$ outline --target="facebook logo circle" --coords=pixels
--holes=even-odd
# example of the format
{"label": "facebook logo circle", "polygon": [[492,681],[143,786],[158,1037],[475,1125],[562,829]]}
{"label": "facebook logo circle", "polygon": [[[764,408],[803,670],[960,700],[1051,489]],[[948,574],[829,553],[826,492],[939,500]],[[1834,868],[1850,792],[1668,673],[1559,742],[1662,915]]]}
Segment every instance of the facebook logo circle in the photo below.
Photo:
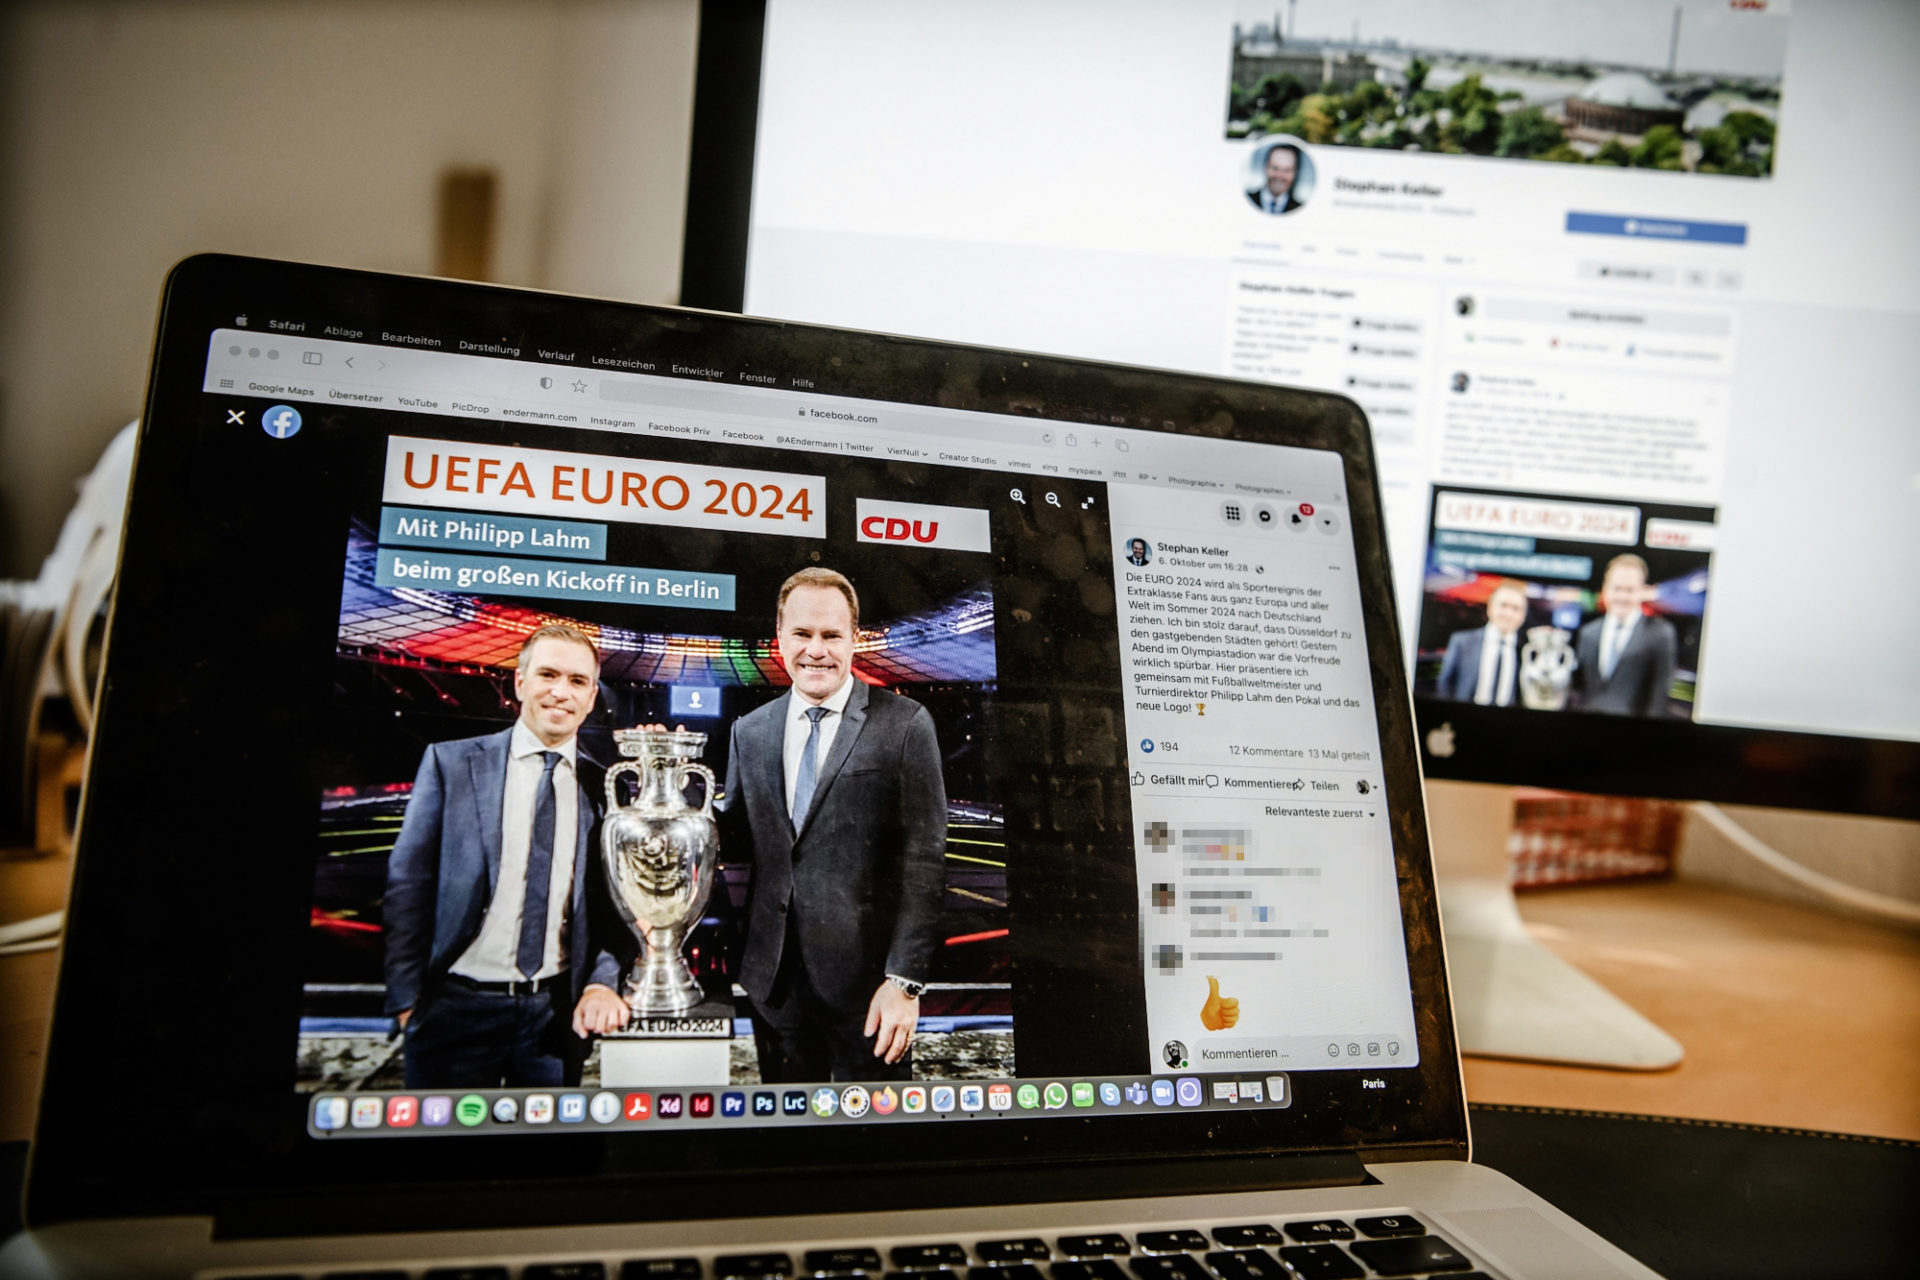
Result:
{"label": "facebook logo circle", "polygon": [[261,421],[263,429],[271,436],[278,439],[286,439],[296,434],[302,426],[302,419],[297,410],[285,405],[276,405],[269,408],[262,414]]}

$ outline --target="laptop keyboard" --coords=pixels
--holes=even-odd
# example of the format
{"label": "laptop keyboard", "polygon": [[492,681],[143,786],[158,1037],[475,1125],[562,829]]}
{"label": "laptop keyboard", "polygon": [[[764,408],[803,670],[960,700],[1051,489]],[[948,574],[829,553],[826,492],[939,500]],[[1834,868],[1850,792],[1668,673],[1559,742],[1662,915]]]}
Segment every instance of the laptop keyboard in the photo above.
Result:
{"label": "laptop keyboard", "polygon": [[[1409,1213],[1141,1231],[1131,1237],[1119,1232],[1059,1236],[911,1243],[885,1248],[851,1245],[800,1253],[765,1251],[701,1257],[655,1257],[320,1272],[320,1280],[810,1280],[1166,1280],[1365,1280],[1369,1277],[1445,1277],[1449,1280],[1492,1280],[1470,1257]],[[314,1272],[230,1276],[227,1280],[307,1280]]]}

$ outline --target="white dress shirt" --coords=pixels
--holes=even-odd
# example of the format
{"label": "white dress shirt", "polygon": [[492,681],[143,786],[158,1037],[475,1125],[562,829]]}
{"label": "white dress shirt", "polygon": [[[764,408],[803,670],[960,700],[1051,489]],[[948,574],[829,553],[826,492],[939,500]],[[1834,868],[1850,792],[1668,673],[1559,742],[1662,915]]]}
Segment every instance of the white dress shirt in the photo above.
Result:
{"label": "white dress shirt", "polygon": [[783,745],[783,765],[785,789],[785,805],[792,819],[794,798],[802,756],[812,729],[812,723],[806,713],[814,705],[824,706],[829,712],[820,718],[818,741],[816,745],[816,786],[823,770],[851,693],[853,678],[850,673],[838,689],[821,704],[810,704],[796,692],[790,696],[788,718]]}
{"label": "white dress shirt", "polygon": [[543,958],[535,979],[558,974],[566,962],[564,936],[570,900],[577,838],[578,790],[575,780],[577,737],[550,749],[521,721],[516,721],[512,734],[501,818],[502,849],[498,882],[476,938],[451,967],[452,972],[479,982],[522,981],[517,962],[523,906],[526,898],[535,791],[544,771],[542,753],[551,749],[562,755],[553,773],[555,826]]}
{"label": "white dress shirt", "polygon": [[1475,694],[1473,700],[1478,705],[1512,706],[1518,664],[1517,633],[1501,633],[1491,622],[1485,627]]}

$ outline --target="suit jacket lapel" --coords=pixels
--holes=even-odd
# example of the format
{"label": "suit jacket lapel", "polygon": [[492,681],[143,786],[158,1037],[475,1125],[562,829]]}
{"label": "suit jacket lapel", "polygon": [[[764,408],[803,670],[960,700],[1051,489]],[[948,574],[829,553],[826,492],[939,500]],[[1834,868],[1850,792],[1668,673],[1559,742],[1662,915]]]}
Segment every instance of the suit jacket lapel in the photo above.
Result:
{"label": "suit jacket lapel", "polygon": [[744,763],[744,788],[747,793],[749,814],[760,806],[761,819],[753,824],[755,843],[768,843],[766,853],[771,857],[777,844],[782,858],[790,846],[792,831],[787,815],[788,800],[784,780],[784,743],[787,715],[792,707],[790,691],[771,703],[771,715],[758,725],[747,724],[749,734],[739,743]]}
{"label": "suit jacket lapel", "polygon": [[866,718],[866,709],[871,689],[864,683],[853,677],[853,685],[846,706],[842,723],[836,731],[832,746],[825,761],[820,766],[809,811],[803,818],[795,835],[796,843],[804,836],[815,814],[820,812],[824,798],[852,750]]}
{"label": "suit jacket lapel", "polygon": [[489,897],[496,891],[500,872],[502,836],[502,812],[506,774],[510,755],[511,729],[493,737],[471,758],[470,775],[477,811],[474,817],[485,858]]}
{"label": "suit jacket lapel", "polygon": [[585,903],[585,886],[588,869],[588,860],[594,853],[590,838],[598,816],[598,807],[603,801],[584,780],[591,774],[598,774],[598,762],[593,760],[576,746],[575,772],[577,796],[577,815],[571,899],[576,921]]}

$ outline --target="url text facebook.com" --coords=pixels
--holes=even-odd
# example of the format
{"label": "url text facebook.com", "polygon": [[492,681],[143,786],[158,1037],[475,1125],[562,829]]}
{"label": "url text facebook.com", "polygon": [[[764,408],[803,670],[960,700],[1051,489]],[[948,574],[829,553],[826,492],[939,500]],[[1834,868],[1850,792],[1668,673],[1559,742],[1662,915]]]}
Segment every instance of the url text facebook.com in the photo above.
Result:
{"label": "url text facebook.com", "polygon": [[801,414],[817,419],[865,424],[878,424],[878,416],[816,409],[802,409]]}

